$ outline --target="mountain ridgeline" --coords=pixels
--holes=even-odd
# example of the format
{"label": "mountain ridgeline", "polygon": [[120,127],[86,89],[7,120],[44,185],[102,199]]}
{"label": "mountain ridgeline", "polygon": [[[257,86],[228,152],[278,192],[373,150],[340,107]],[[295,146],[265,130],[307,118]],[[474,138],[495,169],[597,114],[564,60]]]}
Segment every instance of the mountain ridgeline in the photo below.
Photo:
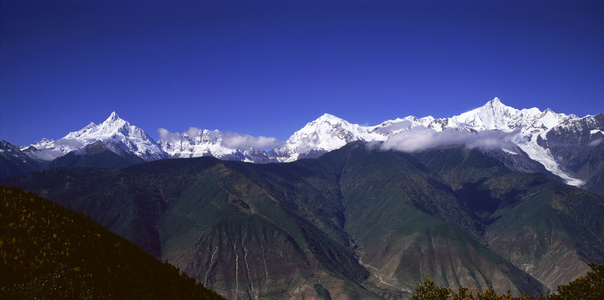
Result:
{"label": "mountain ridgeline", "polygon": [[0,145],[0,178],[26,174],[33,171],[64,166],[120,167],[150,161],[172,158],[189,158],[207,156],[227,160],[263,163],[290,162],[305,158],[315,158],[355,141],[380,144],[383,150],[396,150],[410,153],[443,146],[461,145],[481,152],[500,161],[513,170],[530,173],[539,172],[594,193],[604,196],[604,113],[582,117],[556,113],[548,109],[542,111],[536,108],[516,109],[505,105],[496,97],[479,108],[451,117],[438,119],[431,117],[416,118],[412,116],[385,121],[373,127],[353,124],[327,113],[307,124],[283,142],[271,137],[255,137],[243,134],[191,127],[187,132],[172,133],[163,128],[159,128],[160,139],[156,142],[143,130],[122,119],[114,112],[101,125],[92,123],[57,140],[44,139],[29,146],[17,147],[3,140]]}
{"label": "mountain ridgeline", "polygon": [[94,220],[160,258],[169,262],[229,299],[247,298],[276,299],[299,297],[377,299],[410,298],[416,284],[428,275],[438,286],[453,287],[460,285],[483,289],[491,285],[498,292],[537,294],[550,292],[589,271],[589,263],[604,263],[604,198],[565,184],[547,175],[516,172],[481,151],[460,146],[442,146],[412,153],[386,151],[377,144],[355,142],[316,158],[280,164],[253,164],[205,157],[154,161],[121,168],[58,168],[0,180],[0,184],[19,187],[89,215]]}

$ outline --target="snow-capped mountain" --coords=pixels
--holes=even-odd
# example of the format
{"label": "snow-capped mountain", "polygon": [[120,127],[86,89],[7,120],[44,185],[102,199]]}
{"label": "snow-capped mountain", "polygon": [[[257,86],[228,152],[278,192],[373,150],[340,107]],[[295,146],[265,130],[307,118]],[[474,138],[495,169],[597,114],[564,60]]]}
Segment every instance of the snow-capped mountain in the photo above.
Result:
{"label": "snow-capped mountain", "polygon": [[122,119],[114,112],[104,122],[98,125],[91,123],[82,129],[68,134],[64,137],[58,140],[52,140],[44,139],[27,147],[22,149],[27,154],[38,159],[50,161],[74,151],[82,151],[87,146],[99,142],[105,144],[106,148],[115,153],[120,155],[124,151],[131,153],[141,158],[145,161],[149,161],[166,158],[165,154],[154,140],[143,130]]}
{"label": "snow-capped mountain", "polygon": [[[160,129],[160,135],[162,136],[158,142],[164,152],[171,158],[187,158],[209,156],[225,160],[234,160],[258,163],[269,163],[268,153],[262,149],[253,147],[241,147],[242,145],[235,145],[229,141],[234,137],[232,133],[224,133],[218,130],[214,130],[200,129],[192,127],[187,132],[181,133],[169,133],[164,129]],[[243,135],[237,135],[237,137],[250,138],[254,137]]]}
{"label": "snow-capped mountain", "polygon": [[170,136],[162,137],[158,142],[161,146],[162,150],[171,157],[176,158],[185,158],[205,156],[213,156],[219,158],[234,154],[236,149],[229,149],[222,146],[222,133],[217,130],[210,131],[212,130],[202,129],[204,130],[190,130],[182,134],[178,133],[172,134]]}
{"label": "snow-capped mountain", "polygon": [[523,128],[531,124],[538,118],[541,113],[537,108],[525,109],[519,110],[505,105],[497,98],[495,98],[483,106],[450,118],[449,117],[447,126],[452,127],[467,127],[478,131],[489,130],[498,130],[511,131]]}
{"label": "snow-capped mountain", "polygon": [[331,115],[326,114],[314,121],[309,123],[303,128],[292,135],[283,147],[275,148],[271,157],[281,162],[293,161],[312,153],[322,154],[339,148],[348,143],[359,140],[369,142],[384,142],[399,134],[420,129],[430,129],[422,133],[432,132],[437,133],[449,130],[461,130],[471,132],[476,132],[498,130],[505,132],[511,132],[528,127],[537,120],[542,113],[536,108],[519,110],[503,105],[497,97],[484,106],[450,118],[436,119],[430,116],[421,118],[410,116],[393,120],[388,120],[378,125],[372,126],[364,126],[353,124]]}
{"label": "snow-capped mountain", "polygon": [[0,141],[0,177],[4,177],[21,175],[33,172],[45,168],[48,164],[44,161],[34,159],[22,152],[20,148],[5,141]]}
{"label": "snow-capped mountain", "polygon": [[315,157],[322,154],[339,148],[351,142],[360,140],[368,142],[375,141],[385,141],[385,136],[369,127],[356,124],[352,124],[335,116],[329,114],[325,114],[317,119],[309,123],[290,137],[282,147],[275,148],[269,154],[270,158],[279,162],[289,162],[308,157]]}
{"label": "snow-capped mountain", "polygon": [[[546,142],[558,133],[563,132],[559,140],[564,140],[566,136],[573,136],[590,133],[589,137],[584,137],[584,146],[591,145],[592,149],[599,144],[602,139],[604,115],[580,117],[573,115],[558,114],[548,109],[544,111],[534,108],[519,110],[505,105],[496,97],[483,106],[450,118],[436,119],[432,117],[417,118],[412,116],[387,121],[375,126],[364,126],[353,124],[328,114],[323,115],[292,135],[283,147],[276,148],[269,153],[269,157],[280,162],[293,161],[302,158],[315,157],[338,148],[353,141],[382,142],[388,143],[404,135],[403,143],[412,144],[407,147],[392,147],[388,149],[413,149],[420,150],[433,146],[452,144],[464,144],[477,147],[488,145],[490,150],[498,147],[510,161],[519,162],[519,158],[509,158],[515,155],[526,156],[531,160],[538,162],[549,172],[559,177],[569,184],[579,186],[584,185],[586,176],[582,176],[565,167],[565,155],[555,155],[570,146],[558,147],[552,145],[560,145],[562,141],[550,144]],[[522,166],[516,166],[517,170],[527,170]],[[603,167],[594,166],[597,170]]]}
{"label": "snow-capped mountain", "polygon": [[39,162],[50,162],[69,153],[80,155],[89,155],[106,149],[133,163],[169,158],[185,158],[210,156],[226,160],[234,160],[256,163],[289,162],[304,158],[314,158],[355,141],[362,141],[380,146],[384,150],[418,151],[432,147],[451,145],[464,145],[471,148],[476,148],[501,161],[511,168],[523,172],[541,172],[556,175],[569,184],[577,186],[592,186],[604,179],[604,114],[580,118],[574,115],[557,114],[549,109],[542,111],[537,108],[518,109],[505,105],[496,97],[483,106],[455,116],[437,119],[430,116],[419,118],[412,116],[385,121],[378,125],[366,126],[351,123],[330,114],[325,114],[307,124],[284,142],[272,138],[194,128],[182,133],[171,133],[164,129],[159,130],[161,138],[157,143],[143,130],[118,117],[115,111],[99,126],[93,123],[58,140],[44,140],[20,149],[22,153]]}
{"label": "snow-capped mountain", "polygon": [[[512,137],[512,142],[516,145],[527,155],[532,159],[542,164],[547,170],[561,178],[569,184],[579,186],[585,183],[583,180],[574,177],[560,165],[560,159],[556,159],[549,148],[542,146],[538,141],[547,139],[547,134],[553,129],[557,129],[577,122],[581,119],[574,115],[557,114],[549,109],[542,111],[536,108],[526,109],[519,110],[502,104],[497,97],[484,106],[451,118],[450,117],[449,126],[460,128],[466,128],[478,131],[493,130],[498,130],[506,132],[517,132]],[[584,118],[591,118],[591,115]]]}
{"label": "snow-capped mountain", "polygon": [[[579,186],[584,184],[584,181],[573,177],[561,168],[549,149],[543,147],[536,142],[540,139],[545,139],[548,132],[554,127],[559,126],[565,122],[572,123],[580,119],[574,115],[557,114],[548,109],[543,112],[536,108],[526,109],[519,110],[505,105],[497,98],[493,99],[484,106],[451,118],[447,119],[447,127],[452,128],[459,128],[470,129],[478,132],[490,130],[497,130],[505,132],[517,132],[511,138],[513,143],[517,146],[532,159],[542,164],[547,170],[561,178],[569,184]],[[509,152],[512,154],[518,154],[520,153]]]}

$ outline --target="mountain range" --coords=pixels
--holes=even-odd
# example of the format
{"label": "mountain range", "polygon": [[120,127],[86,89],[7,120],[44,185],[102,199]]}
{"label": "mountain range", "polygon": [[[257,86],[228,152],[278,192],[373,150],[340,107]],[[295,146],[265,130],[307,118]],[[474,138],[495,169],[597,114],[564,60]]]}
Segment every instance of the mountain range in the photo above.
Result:
{"label": "mountain range", "polygon": [[352,124],[327,113],[281,142],[271,138],[193,128],[183,133],[171,133],[161,129],[159,142],[113,113],[104,123],[89,125],[58,140],[46,140],[21,148],[4,141],[0,143],[0,185],[20,188],[90,216],[94,220],[162,260],[176,266],[203,285],[230,299],[336,298],[355,299],[410,299],[414,286],[427,276],[440,286],[456,288],[460,285],[480,289],[492,286],[499,293],[547,294],[590,271],[589,263],[604,264],[603,132],[604,114],[582,117],[554,113],[550,110],[511,108],[494,99],[481,107],[451,118],[411,117],[387,121],[375,126]]}
{"label": "mountain range", "polygon": [[440,286],[456,288],[459,284],[480,290],[492,285],[498,293],[546,294],[588,272],[590,263],[604,263],[604,198],[566,184],[545,174],[516,172],[478,150],[459,146],[441,146],[411,153],[381,149],[380,145],[356,141],[314,159],[302,159],[289,163],[253,164],[206,157],[182,159],[165,159],[117,168],[56,168],[0,180],[0,184],[21,188],[83,213],[161,259],[176,266],[205,286],[230,299],[281,299],[302,298],[325,299],[409,299],[416,283],[428,276]]}
{"label": "mountain range", "polygon": [[[221,159],[258,163],[290,162],[305,158],[314,158],[355,141],[379,144],[382,150],[398,150],[411,153],[440,146],[461,145],[481,152],[502,162],[511,169],[523,172],[542,172],[569,184],[580,187],[600,195],[604,195],[604,114],[590,115],[581,118],[574,115],[558,114],[548,109],[544,111],[534,108],[520,110],[505,105],[497,97],[483,106],[456,116],[438,119],[431,117],[418,118],[411,116],[386,121],[374,126],[364,126],[350,123],[328,113],[309,123],[284,142],[271,138],[194,128],[182,133],[172,133],[160,128],[160,140],[156,142],[143,130],[120,118],[114,111],[107,120],[97,125],[93,123],[58,140],[44,139],[26,147],[17,147],[3,140],[0,146],[0,177],[5,177],[24,174],[37,170],[61,166],[92,166],[115,167],[169,158],[187,158],[209,156]],[[274,146],[269,151],[266,146]]]}

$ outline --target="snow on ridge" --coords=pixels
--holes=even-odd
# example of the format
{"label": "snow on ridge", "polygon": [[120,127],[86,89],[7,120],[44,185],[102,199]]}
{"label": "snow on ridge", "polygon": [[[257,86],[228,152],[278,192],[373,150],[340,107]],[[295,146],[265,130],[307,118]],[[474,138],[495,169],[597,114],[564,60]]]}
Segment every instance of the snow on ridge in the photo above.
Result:
{"label": "snow on ridge", "polygon": [[97,125],[92,122],[80,130],[68,133],[66,136],[58,140],[50,140],[44,139],[25,148],[24,150],[31,149],[32,146],[36,150],[27,152],[35,158],[46,160],[51,160],[73,151],[77,151],[82,149],[86,146],[99,141],[107,143],[114,143],[127,151],[131,152],[147,161],[166,157],[159,147],[145,131],[120,118],[114,111],[103,123]]}
{"label": "snow on ridge", "polygon": [[524,109],[520,110],[504,105],[497,97],[483,106],[457,116],[451,117],[451,123],[455,123],[460,127],[467,127],[478,131],[491,130],[498,130],[507,131],[520,130],[511,140],[519,147],[532,159],[543,165],[547,170],[563,179],[567,184],[578,186],[585,184],[582,180],[574,178],[561,169],[549,150],[541,146],[537,142],[538,138],[547,139],[547,132],[577,118],[573,115],[557,114],[548,108],[543,112],[536,108]]}
{"label": "snow on ridge", "polygon": [[[502,103],[499,98],[494,98],[483,106],[449,118],[436,119],[430,116],[421,118],[410,116],[393,120],[388,120],[374,126],[364,126],[353,124],[332,115],[326,114],[309,123],[291,136],[283,147],[274,149],[276,159],[281,162],[295,161],[311,151],[325,152],[337,149],[350,142],[360,140],[369,142],[374,141],[387,142],[390,138],[409,131],[427,129],[431,129],[436,132],[434,138],[438,138],[438,133],[446,133],[445,138],[458,137],[457,133],[452,135],[450,130],[465,132],[478,132],[499,131],[507,133],[512,143],[517,145],[532,159],[542,164],[547,170],[560,177],[569,184],[579,186],[585,183],[572,177],[561,169],[549,150],[542,147],[537,143],[538,136],[544,139],[549,131],[573,120],[573,115],[557,114],[549,109],[542,111],[537,108],[521,109],[516,109]],[[502,150],[511,155],[510,150],[502,146]],[[501,145],[505,145],[506,139],[501,139]],[[466,138],[451,139],[457,142]]]}
{"label": "snow on ridge", "polygon": [[497,98],[493,99],[483,106],[450,118],[452,124],[467,126],[477,130],[504,130],[508,131],[510,129],[507,123],[509,119],[518,114],[518,110],[514,108],[505,105]]}
{"label": "snow on ridge", "polygon": [[372,140],[380,137],[374,136],[370,133],[370,127],[356,124],[352,124],[344,120],[329,114],[326,114],[315,120],[309,123],[301,129],[293,134],[286,142],[285,147],[291,149],[298,149],[303,150],[306,148],[316,150],[320,150],[331,151],[339,148],[353,141],[360,140]]}
{"label": "snow on ridge", "polygon": [[[143,130],[122,119],[114,111],[105,121],[98,125],[91,123],[78,131],[71,132],[60,140],[43,140],[21,149],[31,156],[46,160],[50,160],[98,141],[111,143],[148,161],[165,158],[183,158],[205,156],[211,156],[222,159],[260,163],[273,162],[290,162],[306,157],[316,157],[320,154],[334,150],[354,141],[377,142],[386,142],[393,137],[413,131],[414,136],[429,132],[433,139],[448,139],[452,141],[478,141],[483,138],[487,142],[492,142],[509,151],[510,140],[524,151],[530,158],[543,164],[546,169],[564,179],[570,184],[581,185],[581,181],[571,177],[561,169],[549,150],[536,143],[540,139],[547,140],[547,134],[552,130],[582,130],[592,128],[596,122],[593,116],[581,118],[572,115],[558,114],[548,109],[542,111],[536,108],[518,109],[503,104],[498,97],[482,106],[449,118],[435,118],[431,116],[419,118],[412,116],[385,121],[377,125],[369,126],[354,124],[328,113],[322,115],[291,135],[285,142],[269,137],[256,137],[243,134],[191,127],[188,131],[181,133],[171,133],[162,128],[158,129],[161,138],[156,142]],[[399,141],[407,141],[399,136]],[[481,136],[472,137],[473,133]],[[494,134],[498,130],[501,134]]]}
{"label": "snow on ridge", "polygon": [[188,131],[181,134],[177,133],[173,134],[169,139],[167,136],[167,132],[162,134],[159,143],[163,151],[167,153],[170,157],[181,158],[187,158],[207,156],[211,156],[221,158],[227,155],[233,155],[237,150],[222,146],[223,139],[222,134],[223,133],[218,130],[199,129],[192,126]]}
{"label": "snow on ridge", "polygon": [[604,134],[604,131],[596,129],[592,129],[591,131],[590,129],[590,135],[593,135],[599,133]]}
{"label": "snow on ridge", "polygon": [[[542,164],[547,170],[560,177],[569,184],[577,186],[584,184],[581,180],[572,177],[560,168],[548,149],[541,147],[537,142],[538,137],[545,139],[548,131],[568,121],[573,117],[562,114],[557,114],[549,109],[542,111],[536,108],[525,109],[519,110],[504,104],[498,98],[494,98],[483,106],[449,118],[436,119],[432,117],[417,118],[412,116],[390,120],[374,126],[364,126],[353,124],[329,114],[324,115],[308,124],[289,138],[285,146],[274,151],[278,154],[278,160],[284,162],[297,160],[302,154],[312,151],[329,151],[337,149],[350,142],[360,140],[369,142],[374,141],[384,142],[404,132],[423,128],[442,133],[450,129],[473,132],[499,131],[511,134],[511,141],[518,146],[532,159]],[[451,132],[447,131],[447,137],[451,138]]]}
{"label": "snow on ridge", "polygon": [[263,149],[270,148],[282,145],[284,142],[271,137],[257,136],[258,137],[231,132],[222,132],[218,130],[211,130],[192,127],[187,131],[182,133],[170,133],[167,129],[159,128],[160,139],[158,143],[163,151],[170,157],[177,158],[188,158],[208,156],[229,160],[240,160],[248,162],[269,162],[268,153]]}
{"label": "snow on ridge", "polygon": [[[543,117],[543,112],[536,108],[525,109],[519,110],[504,104],[496,97],[483,106],[450,118],[450,122],[456,126],[469,127],[475,130],[496,130],[511,131],[528,127],[539,119]],[[548,109],[547,111],[552,111]]]}

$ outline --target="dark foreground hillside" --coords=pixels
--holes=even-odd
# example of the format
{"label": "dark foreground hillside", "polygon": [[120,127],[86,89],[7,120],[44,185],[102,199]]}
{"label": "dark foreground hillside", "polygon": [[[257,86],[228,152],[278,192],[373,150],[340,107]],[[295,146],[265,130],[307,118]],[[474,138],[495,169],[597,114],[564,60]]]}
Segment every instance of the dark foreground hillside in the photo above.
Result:
{"label": "dark foreground hillside", "polygon": [[92,220],[32,193],[26,193],[18,189],[0,186],[0,299],[215,299],[223,299],[218,294],[206,288],[168,263],[163,263],[125,239],[111,232]]}

